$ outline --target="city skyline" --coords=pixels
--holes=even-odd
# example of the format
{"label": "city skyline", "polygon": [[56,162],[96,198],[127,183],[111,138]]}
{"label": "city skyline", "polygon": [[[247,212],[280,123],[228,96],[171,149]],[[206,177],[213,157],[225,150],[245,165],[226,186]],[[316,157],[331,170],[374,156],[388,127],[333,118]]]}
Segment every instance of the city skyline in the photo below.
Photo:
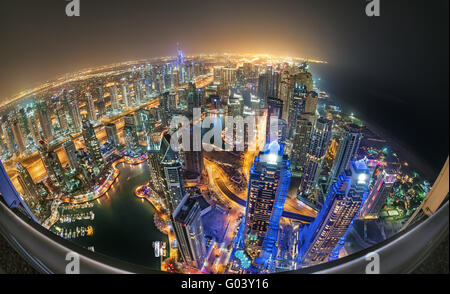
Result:
{"label": "city skyline", "polygon": [[[29,18],[27,23],[0,13],[0,19],[7,24],[0,31],[6,43],[0,55],[0,98],[0,116],[0,202],[48,232],[51,238],[66,239],[71,245],[153,270],[187,274],[263,274],[303,270],[360,253],[395,236],[419,216],[433,209],[422,207],[434,197],[443,172],[439,173],[444,158],[448,169],[448,136],[441,137],[447,127],[448,69],[441,65],[448,60],[448,38],[437,41],[449,28],[435,28],[449,19],[430,13],[449,4],[439,1],[427,7],[422,0],[405,15],[402,1],[383,4],[381,17],[366,15],[364,3],[312,1],[202,1],[146,2],[82,1],[81,16],[55,15],[65,5],[52,0],[40,6],[31,1],[10,5],[11,13],[21,8]],[[40,22],[38,12],[49,10],[47,24]],[[36,21],[36,35],[31,34],[30,21]],[[55,24],[65,33],[56,32]]]}

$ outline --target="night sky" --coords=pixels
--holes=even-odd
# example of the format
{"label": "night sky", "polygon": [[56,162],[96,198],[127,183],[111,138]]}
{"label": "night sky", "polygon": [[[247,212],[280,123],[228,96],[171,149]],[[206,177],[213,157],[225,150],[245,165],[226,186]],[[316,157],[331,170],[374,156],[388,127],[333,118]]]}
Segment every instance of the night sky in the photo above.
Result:
{"label": "night sky", "polygon": [[448,32],[448,0],[421,1],[381,0],[381,16],[369,18],[365,13],[366,0],[291,0],[250,0],[228,1],[166,0],[81,0],[81,16],[69,18],[65,14],[66,1],[62,0],[2,1],[0,12],[0,97],[5,97],[59,75],[88,67],[141,58],[174,55],[176,42],[180,42],[186,54],[225,52],[263,53],[309,57],[328,61],[327,70],[323,75],[323,84],[326,89],[351,106],[363,117],[376,122],[390,131],[408,146],[413,145],[418,154],[436,167],[442,164],[448,154]]}

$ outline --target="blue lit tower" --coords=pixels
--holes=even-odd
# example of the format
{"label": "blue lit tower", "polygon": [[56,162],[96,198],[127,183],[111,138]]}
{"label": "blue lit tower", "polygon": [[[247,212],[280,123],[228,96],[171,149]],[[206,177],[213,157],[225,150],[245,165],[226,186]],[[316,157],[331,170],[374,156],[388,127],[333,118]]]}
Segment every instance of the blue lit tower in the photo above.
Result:
{"label": "blue lit tower", "polygon": [[304,228],[300,234],[299,241],[299,266],[308,266],[329,261],[337,258],[339,252],[343,245],[346,234],[353,223],[354,218],[368,195],[368,186],[370,178],[370,173],[364,161],[351,161],[348,169],[340,175],[336,182],[332,185],[327,198],[323,207],[314,221],[310,226]]}
{"label": "blue lit tower", "polygon": [[283,145],[279,145],[275,140],[265,146],[265,151],[261,152],[256,158],[250,170],[244,232],[244,241],[245,249],[248,254],[257,265],[261,265],[272,255],[277,237],[279,224],[291,178],[289,162],[287,155],[283,155]]}
{"label": "blue lit tower", "polygon": [[316,187],[324,158],[326,154],[329,144],[331,136],[332,128],[332,121],[322,118],[318,118],[315,122],[314,126],[309,143],[308,152],[306,156],[306,161],[304,171],[299,188],[300,192],[302,196],[306,197],[312,194]]}
{"label": "blue lit tower", "polygon": [[336,181],[338,176],[344,171],[351,160],[354,160],[359,148],[360,143],[362,138],[362,132],[360,127],[354,124],[350,124],[345,126],[345,131],[343,136],[339,144],[338,153],[335,160],[329,177],[328,186],[329,188]]}
{"label": "blue lit tower", "polygon": [[198,269],[202,268],[206,255],[206,251],[204,239],[203,227],[201,219],[201,209],[199,203],[193,198],[191,198],[186,194],[176,209],[173,214],[174,221],[173,221],[176,238],[179,245],[179,249],[184,261],[190,265]]}

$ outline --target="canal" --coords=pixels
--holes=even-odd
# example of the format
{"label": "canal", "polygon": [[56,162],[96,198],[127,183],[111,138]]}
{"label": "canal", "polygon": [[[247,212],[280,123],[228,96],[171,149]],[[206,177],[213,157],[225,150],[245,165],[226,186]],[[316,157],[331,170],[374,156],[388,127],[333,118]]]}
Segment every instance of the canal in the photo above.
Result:
{"label": "canal", "polygon": [[90,226],[93,228],[93,234],[89,236],[82,236],[66,238],[86,248],[93,247],[96,252],[111,256],[129,262],[145,266],[160,271],[160,258],[155,257],[152,245],[153,241],[161,241],[168,242],[167,236],[159,231],[154,224],[154,217],[155,211],[151,204],[136,197],[134,193],[136,187],[147,183],[150,178],[150,170],[148,164],[145,162],[138,165],[131,165],[124,163],[116,165],[120,172],[118,179],[113,185],[106,195],[82,208],[71,209],[59,208],[62,216],[70,216],[73,220],[75,216],[81,214],[88,215],[94,214],[94,219],[83,219],[70,222],[59,221],[50,229],[57,234],[66,233],[72,231]]}

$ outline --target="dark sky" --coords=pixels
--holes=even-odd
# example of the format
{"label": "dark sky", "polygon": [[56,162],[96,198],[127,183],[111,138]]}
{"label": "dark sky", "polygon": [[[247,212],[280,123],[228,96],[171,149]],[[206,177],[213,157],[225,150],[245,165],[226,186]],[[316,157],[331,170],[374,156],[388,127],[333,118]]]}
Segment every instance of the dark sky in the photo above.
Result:
{"label": "dark sky", "polygon": [[[428,131],[429,136],[441,134],[441,140],[431,141],[422,153],[433,153],[433,148],[441,148],[438,158],[432,159],[439,163],[448,150],[448,4],[449,0],[381,0],[381,16],[369,18],[365,14],[366,0],[270,0],[211,0],[207,1],[189,0],[81,0],[81,16],[69,18],[65,14],[66,0],[21,0],[2,2],[0,10],[0,97],[8,96],[50,78],[87,67],[146,57],[174,55],[176,42],[180,42],[187,54],[219,52],[250,52],[313,57],[329,61],[329,74],[326,86],[361,112],[374,115],[377,106],[387,108],[386,115],[398,115],[398,119],[389,122],[398,134],[405,128]],[[414,139],[412,135],[404,140],[411,145]]]}

